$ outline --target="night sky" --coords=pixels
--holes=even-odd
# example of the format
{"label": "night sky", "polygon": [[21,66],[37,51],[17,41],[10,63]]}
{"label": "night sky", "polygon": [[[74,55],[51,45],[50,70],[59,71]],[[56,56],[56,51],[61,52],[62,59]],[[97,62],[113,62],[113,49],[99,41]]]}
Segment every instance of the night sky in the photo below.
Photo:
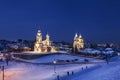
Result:
{"label": "night sky", "polygon": [[104,43],[112,43],[112,42],[116,43],[120,42],[120,0],[0,0],[0,39],[2,39],[15,40],[19,38],[23,39],[34,40],[36,35],[37,29],[40,28],[44,37],[42,38],[45,38],[45,34],[47,33],[51,36],[51,40],[54,41],[65,41],[72,42],[75,34],[76,32],[82,35],[84,39],[91,42]]}

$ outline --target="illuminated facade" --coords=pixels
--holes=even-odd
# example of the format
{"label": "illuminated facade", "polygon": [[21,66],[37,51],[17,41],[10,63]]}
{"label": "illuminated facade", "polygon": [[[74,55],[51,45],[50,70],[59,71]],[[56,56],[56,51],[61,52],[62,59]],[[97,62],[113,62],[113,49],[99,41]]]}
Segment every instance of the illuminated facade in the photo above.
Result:
{"label": "illuminated facade", "polygon": [[84,48],[84,41],[81,35],[78,36],[76,32],[74,39],[73,47],[75,52],[76,49],[79,50],[82,48]]}
{"label": "illuminated facade", "polygon": [[36,38],[36,41],[34,47],[34,51],[37,52],[41,52],[39,53],[44,52],[56,52],[56,51],[55,47],[51,45],[50,37],[47,33],[46,38],[47,39],[43,41],[42,39],[42,35],[40,30],[38,30]]}

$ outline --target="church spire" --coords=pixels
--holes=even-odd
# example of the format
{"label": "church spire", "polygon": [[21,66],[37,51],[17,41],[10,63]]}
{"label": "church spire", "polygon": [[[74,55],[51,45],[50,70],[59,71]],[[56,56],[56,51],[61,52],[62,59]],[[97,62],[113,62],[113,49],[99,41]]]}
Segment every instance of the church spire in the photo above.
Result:
{"label": "church spire", "polygon": [[82,38],[82,35],[80,33],[79,38]]}
{"label": "church spire", "polygon": [[38,33],[41,33],[40,27],[38,27]]}
{"label": "church spire", "polygon": [[78,36],[76,32],[75,37],[76,39]]}
{"label": "church spire", "polygon": [[74,39],[75,41],[78,37],[77,33],[76,32]]}
{"label": "church spire", "polygon": [[38,29],[37,35],[39,36],[43,35],[41,33],[40,26]]}
{"label": "church spire", "polygon": [[46,35],[46,39],[49,39],[50,37],[48,33]]}

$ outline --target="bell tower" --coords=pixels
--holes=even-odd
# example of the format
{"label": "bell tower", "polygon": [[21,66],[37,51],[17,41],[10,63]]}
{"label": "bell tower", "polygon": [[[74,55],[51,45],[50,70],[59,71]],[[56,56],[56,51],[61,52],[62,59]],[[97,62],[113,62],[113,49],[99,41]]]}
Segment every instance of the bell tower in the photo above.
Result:
{"label": "bell tower", "polygon": [[49,46],[50,46],[50,37],[48,33],[46,36],[46,45]]}
{"label": "bell tower", "polygon": [[36,38],[36,42],[41,43],[42,43],[42,35],[40,30],[39,28],[37,34]]}

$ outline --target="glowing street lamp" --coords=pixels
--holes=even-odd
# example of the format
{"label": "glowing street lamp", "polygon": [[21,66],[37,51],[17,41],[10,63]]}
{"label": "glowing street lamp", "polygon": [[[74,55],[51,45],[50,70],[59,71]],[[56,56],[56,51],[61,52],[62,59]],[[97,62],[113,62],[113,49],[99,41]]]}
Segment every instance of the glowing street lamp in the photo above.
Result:
{"label": "glowing street lamp", "polygon": [[53,63],[54,65],[54,73],[56,73],[56,65],[57,61],[54,59]]}
{"label": "glowing street lamp", "polygon": [[4,65],[2,66],[3,74],[3,80],[4,80]]}
{"label": "glowing street lamp", "polygon": [[2,76],[3,78],[2,79],[4,80],[4,61],[2,61],[1,64],[2,70],[3,72]]}

